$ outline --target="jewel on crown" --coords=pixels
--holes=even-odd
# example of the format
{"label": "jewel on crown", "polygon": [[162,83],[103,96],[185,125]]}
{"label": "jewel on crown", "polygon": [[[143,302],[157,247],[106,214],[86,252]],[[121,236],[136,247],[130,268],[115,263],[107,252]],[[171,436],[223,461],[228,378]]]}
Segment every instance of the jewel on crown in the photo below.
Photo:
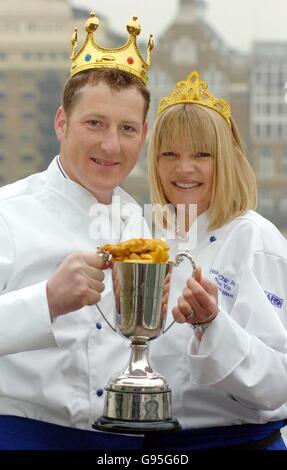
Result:
{"label": "jewel on crown", "polygon": [[144,60],[137,46],[137,36],[141,33],[141,28],[137,17],[133,16],[127,25],[129,37],[126,43],[122,46],[118,48],[104,48],[98,45],[94,39],[94,33],[97,29],[99,25],[99,20],[94,12],[91,12],[89,18],[86,23],[85,27],[87,34],[86,40],[80,50],[77,52],[77,27],[72,35],[71,68],[71,77],[84,70],[102,68],[117,68],[133,74],[139,78],[145,85],[148,79],[147,74],[151,61],[151,52],[154,46],[153,35],[150,36],[147,48],[147,61]]}

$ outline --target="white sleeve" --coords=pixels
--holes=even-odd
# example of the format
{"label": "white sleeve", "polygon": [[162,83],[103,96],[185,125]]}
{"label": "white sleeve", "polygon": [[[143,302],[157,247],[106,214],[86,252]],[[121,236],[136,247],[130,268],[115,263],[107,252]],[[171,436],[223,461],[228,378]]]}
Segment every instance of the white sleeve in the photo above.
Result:
{"label": "white sleeve", "polygon": [[15,260],[15,250],[12,235],[8,226],[4,220],[0,217],[0,356],[26,351],[57,346],[53,333],[49,312],[46,294],[46,281],[17,290],[9,292],[5,290],[13,271]]}
{"label": "white sleeve", "polygon": [[221,310],[204,334],[200,343],[189,345],[189,358],[191,369],[191,381],[198,385],[209,385],[230,394],[235,400],[254,409],[275,410],[287,401],[287,330],[286,326],[287,316],[287,260],[280,257],[260,252],[254,254],[250,267],[246,268],[240,279],[238,292],[231,313]]}

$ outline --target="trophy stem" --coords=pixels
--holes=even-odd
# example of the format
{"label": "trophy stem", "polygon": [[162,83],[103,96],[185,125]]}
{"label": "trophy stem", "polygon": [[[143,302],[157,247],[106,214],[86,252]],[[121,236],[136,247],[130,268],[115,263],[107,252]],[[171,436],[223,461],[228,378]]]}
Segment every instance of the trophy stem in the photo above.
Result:
{"label": "trophy stem", "polygon": [[151,369],[148,359],[148,354],[149,346],[148,339],[143,337],[131,337],[131,348],[129,361],[127,366],[122,373],[111,378],[106,388],[104,415],[98,419],[94,425],[96,429],[113,432],[144,433],[158,431],[178,431],[180,426],[177,420],[171,417],[171,392],[165,379]]}
{"label": "trophy stem", "polygon": [[148,357],[149,349],[149,344],[147,338],[144,342],[139,341],[139,338],[131,338],[132,341],[130,347],[130,356],[127,368],[123,373],[127,374],[131,377],[132,376],[137,377],[141,376],[144,377],[148,374],[153,373],[153,371],[149,363]]}

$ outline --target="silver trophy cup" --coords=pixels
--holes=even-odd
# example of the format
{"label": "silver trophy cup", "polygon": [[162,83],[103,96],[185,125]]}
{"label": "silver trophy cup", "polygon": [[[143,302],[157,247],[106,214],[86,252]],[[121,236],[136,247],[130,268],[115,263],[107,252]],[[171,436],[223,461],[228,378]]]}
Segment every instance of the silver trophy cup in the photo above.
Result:
{"label": "silver trophy cup", "polygon": [[156,264],[125,262],[113,262],[112,275],[116,306],[116,312],[115,327],[108,321],[101,309],[97,306],[101,314],[112,329],[126,338],[131,342],[131,350],[128,364],[121,372],[111,377],[105,388],[105,397],[104,414],[92,425],[96,429],[113,432],[141,433],[159,431],[175,431],[181,429],[178,421],[172,417],[171,408],[171,391],[167,382],[164,377],[154,371],[149,363],[148,357],[149,341],[156,338],[165,332],[172,326],[173,322],[165,329],[165,322],[166,318],[171,274],[173,267],[179,265],[185,256],[190,260],[192,267],[192,275],[194,275],[196,267],[189,251],[186,250],[177,254],[175,261],[164,264]]}

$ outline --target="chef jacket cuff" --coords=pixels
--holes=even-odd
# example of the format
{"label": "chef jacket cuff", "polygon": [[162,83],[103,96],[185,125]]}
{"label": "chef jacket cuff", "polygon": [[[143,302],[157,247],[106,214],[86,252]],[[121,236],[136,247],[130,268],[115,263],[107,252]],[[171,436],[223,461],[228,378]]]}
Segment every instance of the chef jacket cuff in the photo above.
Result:
{"label": "chef jacket cuff", "polygon": [[38,283],[0,296],[1,325],[0,334],[0,355],[4,355],[27,351],[57,347],[57,343],[53,333],[46,293],[46,281]]}
{"label": "chef jacket cuff", "polygon": [[197,385],[212,385],[217,383],[226,377],[245,359],[249,352],[251,341],[250,337],[238,323],[221,309],[216,318],[212,321],[210,325],[203,335],[201,341],[194,345],[194,337],[188,347],[188,352],[191,382]]}

